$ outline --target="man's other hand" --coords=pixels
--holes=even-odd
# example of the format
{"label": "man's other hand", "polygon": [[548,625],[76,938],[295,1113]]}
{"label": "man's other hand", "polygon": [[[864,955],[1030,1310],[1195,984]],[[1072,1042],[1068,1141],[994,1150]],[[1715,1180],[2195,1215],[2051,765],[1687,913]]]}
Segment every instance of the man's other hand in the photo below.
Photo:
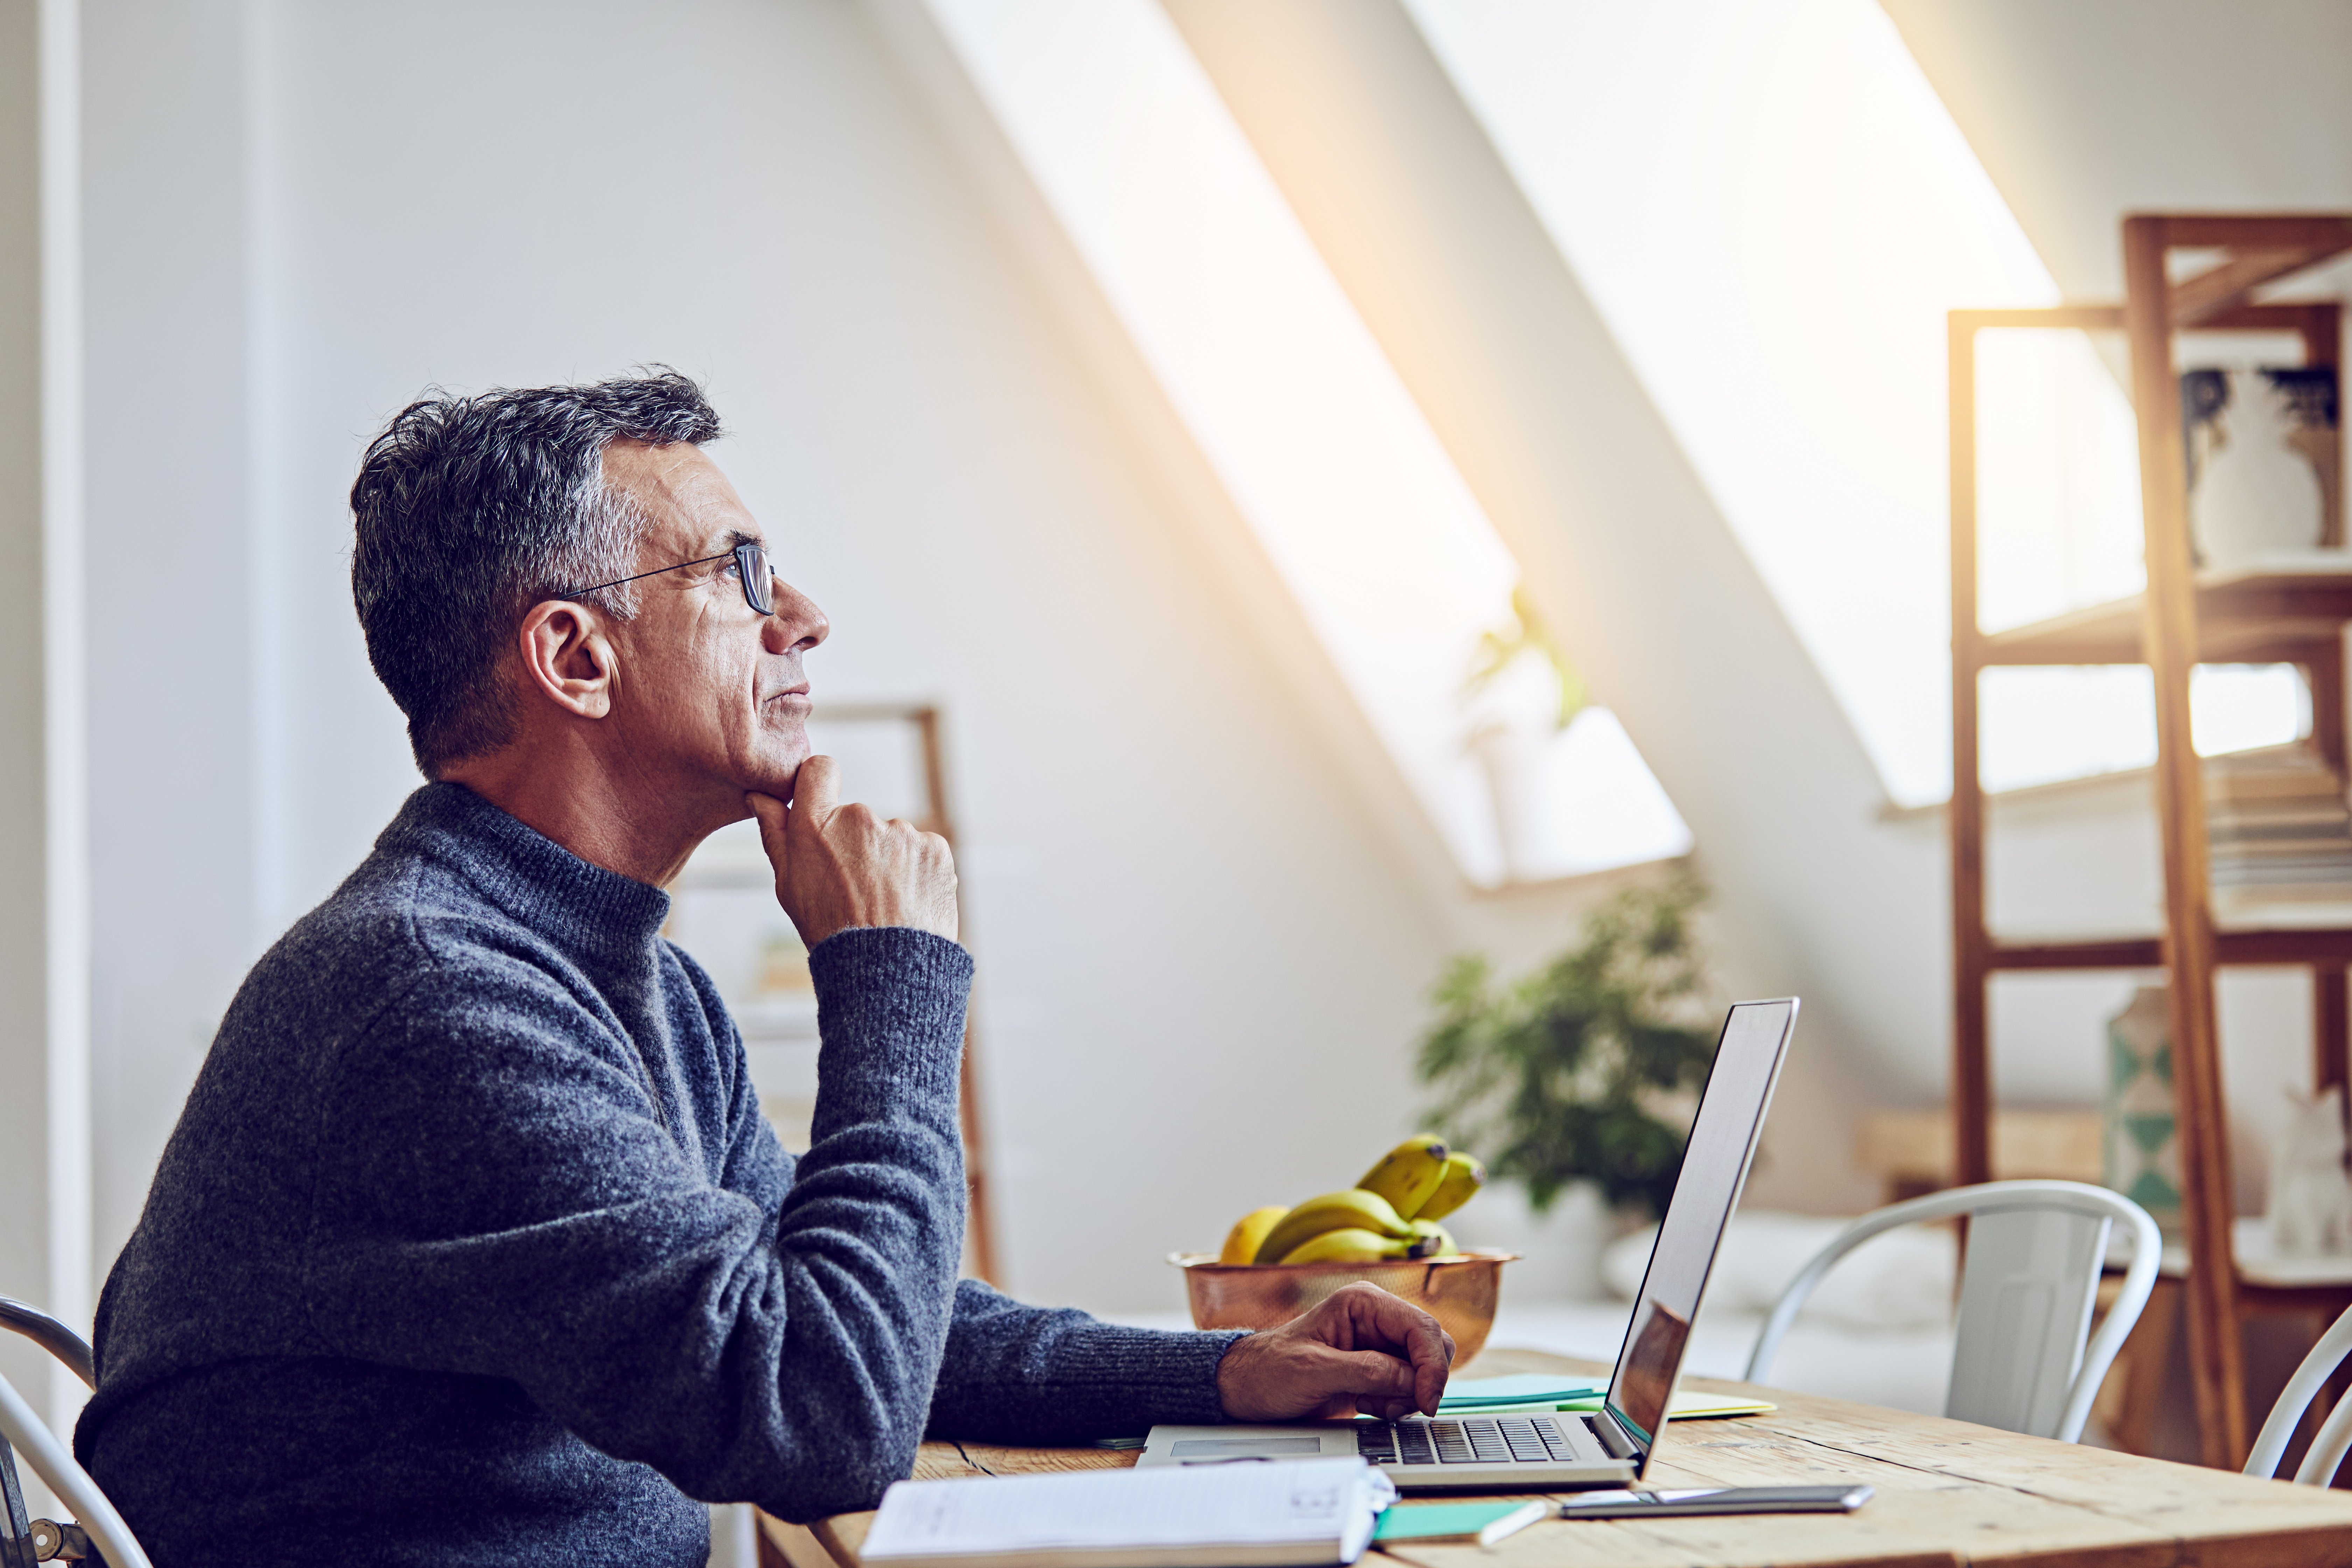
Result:
{"label": "man's other hand", "polygon": [[1357,1413],[1392,1420],[1413,1413],[1435,1416],[1456,1347],[1432,1315],[1365,1281],[1345,1286],[1305,1314],[1278,1328],[1252,1334],[1233,1343],[1216,1372],[1218,1391],[1226,1417],[1241,1422],[1347,1417]]}
{"label": "man's other hand", "polygon": [[809,950],[841,930],[871,927],[913,927],[955,941],[958,935],[957,883],[951,851],[944,839],[898,818],[884,822],[862,804],[838,805],[838,767],[829,756],[810,756],[799,766],[791,805],[755,792],[745,797],[760,823],[763,846],[775,872],[777,898]]}

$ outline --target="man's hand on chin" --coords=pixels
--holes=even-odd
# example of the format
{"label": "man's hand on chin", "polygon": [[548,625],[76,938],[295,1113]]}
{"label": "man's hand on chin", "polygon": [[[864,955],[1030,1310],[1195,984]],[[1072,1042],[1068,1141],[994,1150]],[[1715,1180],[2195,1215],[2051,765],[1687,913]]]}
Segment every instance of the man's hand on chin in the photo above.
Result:
{"label": "man's hand on chin", "polygon": [[760,824],[764,848],[774,869],[777,898],[810,950],[839,931],[855,928],[908,927],[930,931],[954,942],[958,936],[957,881],[951,852],[944,839],[898,818],[884,822],[864,805],[837,805],[838,773],[833,758],[812,755],[800,765],[791,804],[755,792],[745,797]]}
{"label": "man's hand on chin", "polygon": [[1418,1412],[1434,1416],[1447,1380],[1455,1346],[1432,1315],[1367,1282],[1349,1283],[1302,1316],[1276,1329],[1256,1332],[1235,1342],[1218,1364],[1217,1385],[1224,1414],[1236,1422],[1348,1417],[1358,1413],[1391,1420]]}

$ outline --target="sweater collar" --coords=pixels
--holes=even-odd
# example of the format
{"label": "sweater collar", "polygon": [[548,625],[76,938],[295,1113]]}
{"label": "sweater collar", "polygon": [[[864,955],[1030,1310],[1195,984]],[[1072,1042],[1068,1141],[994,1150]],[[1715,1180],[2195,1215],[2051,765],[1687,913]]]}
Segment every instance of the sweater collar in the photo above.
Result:
{"label": "sweater collar", "polygon": [[667,916],[671,899],[661,889],[586,861],[459,784],[437,781],[415,791],[377,844],[380,850],[410,844],[446,860],[502,911],[554,944],[584,958],[625,962],[647,952]]}

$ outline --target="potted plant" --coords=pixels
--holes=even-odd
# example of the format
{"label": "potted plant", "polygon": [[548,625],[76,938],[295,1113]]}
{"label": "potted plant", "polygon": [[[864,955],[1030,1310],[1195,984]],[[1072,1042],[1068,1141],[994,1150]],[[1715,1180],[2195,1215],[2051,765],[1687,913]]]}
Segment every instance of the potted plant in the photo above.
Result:
{"label": "potted plant", "polygon": [[1512,590],[1508,618],[1483,634],[1460,696],[1468,724],[1464,745],[1480,766],[1487,785],[1506,878],[1512,880],[1536,880],[1546,876],[1546,813],[1542,797],[1543,758],[1588,702],[1586,685],[1537,612],[1523,583]]}
{"label": "potted plant", "polygon": [[1477,1152],[1494,1174],[1523,1185],[1532,1210],[1540,1216],[1574,1184],[1591,1182],[1609,1208],[1625,1215],[1661,1216],[1671,1196],[1696,1099],[1712,1059],[1715,1039],[1698,1011],[1703,971],[1691,937],[1691,915],[1705,895],[1699,881],[1685,869],[1665,882],[1627,889],[1588,918],[1579,945],[1515,983],[1503,984],[1480,954],[1454,959],[1433,992],[1440,1014],[1419,1047],[1418,1076],[1441,1095],[1428,1122],[1457,1147]]}

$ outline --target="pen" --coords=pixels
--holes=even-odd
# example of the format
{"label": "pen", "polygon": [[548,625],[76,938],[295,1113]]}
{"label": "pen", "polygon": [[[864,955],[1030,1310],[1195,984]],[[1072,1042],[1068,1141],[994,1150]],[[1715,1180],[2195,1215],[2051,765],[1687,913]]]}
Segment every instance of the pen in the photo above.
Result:
{"label": "pen", "polygon": [[1547,1517],[1551,1510],[1548,1502],[1538,1501],[1529,1503],[1513,1512],[1496,1519],[1478,1531],[1476,1541],[1481,1547],[1489,1546]]}

